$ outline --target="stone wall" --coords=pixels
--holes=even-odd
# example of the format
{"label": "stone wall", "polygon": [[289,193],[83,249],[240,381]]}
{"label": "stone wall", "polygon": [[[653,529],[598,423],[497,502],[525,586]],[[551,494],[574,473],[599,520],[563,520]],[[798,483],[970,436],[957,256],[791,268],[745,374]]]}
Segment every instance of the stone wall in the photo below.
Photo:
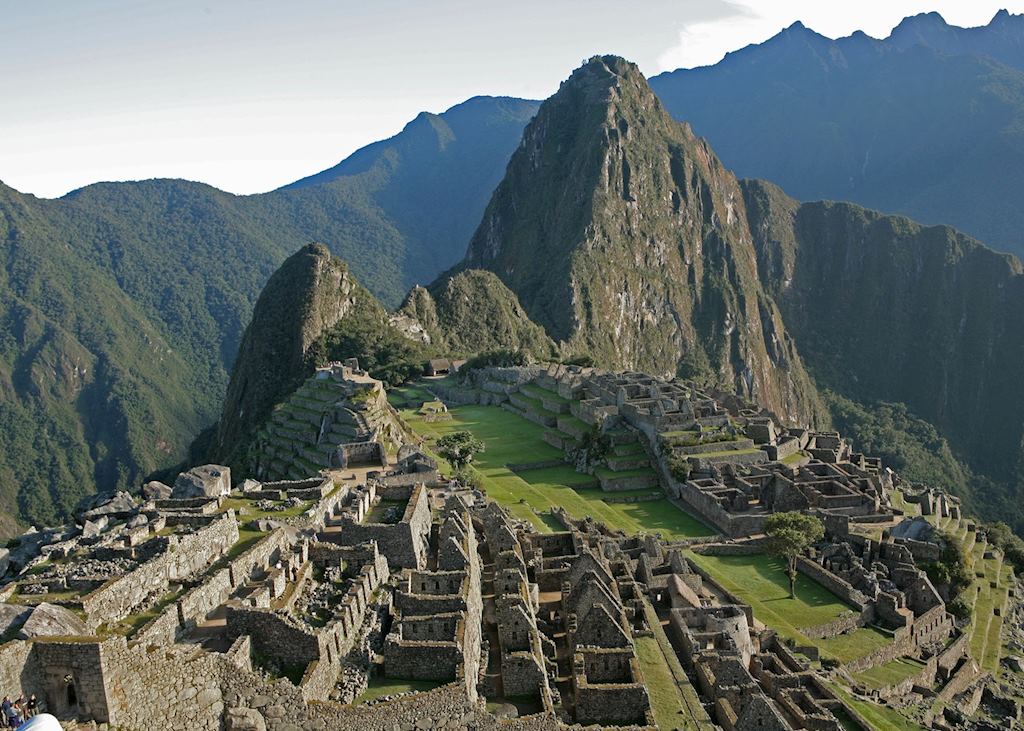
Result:
{"label": "stone wall", "polygon": [[59,718],[82,716],[101,722],[110,722],[114,719],[108,701],[108,685],[113,681],[103,659],[100,642],[37,641],[32,642],[32,661],[36,666],[47,710]]}
{"label": "stone wall", "polygon": [[246,634],[251,637],[253,648],[256,652],[291,666],[305,667],[321,656],[320,643],[315,633],[286,620],[282,615],[264,609],[228,606],[226,617],[228,637],[236,638]]}
{"label": "stone wall", "polygon": [[28,662],[32,646],[30,642],[17,641],[11,641],[0,646],[0,693],[15,698],[19,695],[27,695],[33,693],[41,694],[42,688],[38,677],[34,671],[36,667]]}
{"label": "stone wall", "polygon": [[811,627],[801,629],[801,633],[812,639],[823,639],[832,638],[856,628],[865,626],[871,622],[874,616],[873,607],[869,606],[858,612],[852,611],[844,613],[832,621]]}
{"label": "stone wall", "polygon": [[412,489],[410,498],[401,522],[394,524],[358,523],[351,521],[345,521],[340,532],[329,536],[329,540],[345,545],[359,544],[376,540],[379,549],[387,558],[390,564],[395,567],[419,569],[425,567],[427,547],[431,528],[431,516],[427,491],[423,485],[417,485]]}
{"label": "stone wall", "polygon": [[82,605],[88,626],[93,630],[102,623],[118,621],[128,615],[141,603],[151,596],[166,592],[171,581],[178,581],[191,577],[225,554],[239,540],[238,528],[233,511],[229,511],[209,525],[190,534],[170,536],[167,548],[162,554],[151,559],[126,575],[113,579],[83,598]]}
{"label": "stone wall", "polygon": [[308,710],[310,722],[306,727],[318,727],[341,731],[388,731],[405,728],[452,728],[456,729],[481,728],[478,716],[482,716],[468,695],[464,683],[451,683],[427,692],[400,699],[383,706],[362,706],[348,707],[333,703],[311,703]]}
{"label": "stone wall", "polygon": [[846,670],[852,673],[869,669],[878,665],[884,664],[898,658],[914,654],[916,650],[916,646],[911,636],[907,635],[897,636],[894,641],[874,651],[863,657],[850,662],[844,666]]}
{"label": "stone wall", "polygon": [[289,724],[304,724],[306,714],[302,692],[286,680],[271,682],[239,665],[232,656],[216,653],[196,653],[193,649],[177,646],[152,652],[128,647],[122,638],[114,638],[103,645],[104,663],[111,673],[107,686],[111,709],[110,725],[129,731],[149,731],[155,728],[187,728],[191,731],[220,731],[226,705],[242,705],[256,710],[267,730],[279,731]]}
{"label": "stone wall", "polygon": [[866,597],[846,581],[825,568],[816,562],[799,556],[797,562],[797,568],[799,572],[804,574],[823,586],[841,599],[859,610],[863,610],[867,605],[868,601]]}
{"label": "stone wall", "polygon": [[743,541],[745,542],[727,543],[715,543],[703,544],[694,548],[694,552],[706,555],[725,555],[729,556],[742,555],[754,555],[764,553],[764,548],[760,541]]}

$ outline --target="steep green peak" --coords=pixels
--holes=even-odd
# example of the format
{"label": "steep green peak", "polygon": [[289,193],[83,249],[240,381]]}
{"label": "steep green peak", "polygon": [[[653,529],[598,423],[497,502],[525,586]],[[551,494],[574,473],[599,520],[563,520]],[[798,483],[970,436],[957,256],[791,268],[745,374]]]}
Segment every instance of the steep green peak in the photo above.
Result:
{"label": "steep green peak", "polygon": [[428,289],[418,286],[410,291],[398,315],[405,319],[405,332],[409,333],[409,323],[416,323],[429,342],[448,353],[467,356],[489,351],[507,349],[520,350],[538,358],[551,358],[556,350],[555,345],[540,326],[531,321],[514,293],[491,271],[469,269],[439,280]]}
{"label": "steep green peak", "polygon": [[251,320],[245,331],[232,372],[217,435],[217,457],[226,462],[233,461],[253,430],[267,417],[273,407],[296,388],[316,368],[321,337],[353,311],[367,312],[382,322],[386,319],[386,311],[353,277],[346,263],[336,257],[323,244],[309,244],[288,258],[269,279],[256,303]]}
{"label": "steep green peak", "polygon": [[[696,138],[688,126],[670,118],[636,66],[616,56],[599,56],[584,62],[542,106],[527,128],[469,246],[461,268],[490,270],[515,296],[528,317],[543,328],[563,352],[589,355],[602,367],[702,378],[729,385],[798,423],[816,421],[821,409],[817,395],[788,337],[776,307],[758,282],[757,261],[740,186],[703,140]],[[429,289],[438,298],[438,284]]]}

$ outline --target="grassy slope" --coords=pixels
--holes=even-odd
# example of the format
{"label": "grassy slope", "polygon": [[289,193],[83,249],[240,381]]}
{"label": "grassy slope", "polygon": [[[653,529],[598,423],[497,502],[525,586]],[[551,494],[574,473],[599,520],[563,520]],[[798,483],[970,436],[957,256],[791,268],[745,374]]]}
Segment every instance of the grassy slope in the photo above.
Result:
{"label": "grassy slope", "polygon": [[781,561],[765,555],[745,556],[706,556],[692,553],[693,560],[708,572],[728,590],[752,606],[756,618],[776,630],[784,637],[793,639],[802,644],[814,645],[825,655],[847,663],[891,641],[885,634],[871,628],[861,628],[845,635],[826,640],[806,638],[801,629],[826,623],[853,609],[822,586],[802,575],[797,578],[797,599],[789,599],[788,582]]}
{"label": "grassy slope", "polygon": [[714,534],[712,530],[676,507],[666,499],[625,504],[609,503],[601,491],[579,487],[580,483],[593,483],[593,478],[578,473],[569,466],[512,472],[506,464],[536,462],[561,458],[562,452],[542,441],[543,427],[495,406],[457,406],[450,409],[451,420],[427,422],[412,408],[402,411],[402,417],[418,432],[431,440],[454,431],[468,429],[485,442],[487,449],[475,459],[474,468],[481,478],[489,496],[508,508],[516,516],[530,521],[541,531],[552,530],[557,524],[544,516],[552,507],[561,506],[576,518],[590,516],[628,532],[660,532],[667,537],[681,538]]}

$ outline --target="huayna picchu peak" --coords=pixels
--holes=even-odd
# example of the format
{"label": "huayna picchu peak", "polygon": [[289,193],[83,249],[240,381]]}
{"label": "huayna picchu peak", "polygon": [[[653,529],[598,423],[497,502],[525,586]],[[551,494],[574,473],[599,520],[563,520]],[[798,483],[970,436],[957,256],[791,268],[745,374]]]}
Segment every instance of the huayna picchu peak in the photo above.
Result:
{"label": "huayna picchu peak", "polygon": [[728,384],[798,423],[821,420],[824,411],[774,303],[758,281],[757,259],[739,185],[703,141],[668,116],[635,65],[616,56],[595,57],[574,72],[529,124],[471,242],[462,267],[489,269],[499,276],[518,297],[526,312],[570,353],[586,354],[603,366],[710,378]]}

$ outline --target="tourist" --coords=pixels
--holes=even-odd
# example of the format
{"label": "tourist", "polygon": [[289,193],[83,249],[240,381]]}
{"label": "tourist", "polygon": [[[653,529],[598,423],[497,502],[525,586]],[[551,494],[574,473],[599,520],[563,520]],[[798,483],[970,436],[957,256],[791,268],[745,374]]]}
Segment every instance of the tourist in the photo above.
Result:
{"label": "tourist", "polygon": [[11,728],[17,728],[21,722],[21,715],[15,705],[10,701],[9,697],[5,696],[2,703],[2,708],[6,724]]}
{"label": "tourist", "polygon": [[26,705],[26,718],[32,718],[37,714],[38,710],[38,702],[35,694],[33,692],[30,697]]}

